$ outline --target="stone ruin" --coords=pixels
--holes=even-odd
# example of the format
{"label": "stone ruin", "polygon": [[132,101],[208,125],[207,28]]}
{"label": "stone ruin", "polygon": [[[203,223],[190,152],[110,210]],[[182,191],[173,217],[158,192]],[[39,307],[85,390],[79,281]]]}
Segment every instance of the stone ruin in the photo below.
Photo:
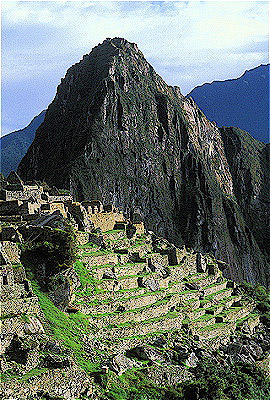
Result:
{"label": "stone ruin", "polygon": [[[77,258],[85,272],[91,275],[92,283],[83,287],[80,282],[80,277],[75,265],[61,273],[68,283],[64,290],[60,284],[50,296],[58,307],[66,314],[81,312],[88,318],[91,328],[86,339],[88,344],[90,340],[96,350],[112,356],[104,361],[102,368],[107,371],[109,368],[120,374],[135,365],[132,357],[128,359],[128,354],[140,355],[149,352],[149,342],[151,335],[162,334],[169,335],[173,332],[182,331],[191,337],[202,347],[216,349],[229,342],[231,337],[235,332],[243,329],[251,334],[260,322],[260,317],[255,308],[255,304],[243,296],[236,283],[226,280],[221,273],[226,265],[209,254],[201,254],[185,248],[178,248],[164,239],[158,237],[152,232],[145,232],[143,222],[130,222],[113,205],[104,205],[99,201],[74,202],[71,196],[51,195],[41,186],[25,185],[15,173],[10,174],[6,187],[1,191],[0,210],[0,219],[2,226],[0,241],[1,245],[0,251],[1,261],[0,272],[1,288],[1,356],[11,349],[14,340],[34,335],[45,335],[46,322],[37,298],[33,293],[30,281],[26,278],[25,271],[20,262],[20,250],[18,244],[21,240],[20,226],[32,226],[36,228],[46,226],[62,228],[67,220],[75,227],[77,243]],[[165,361],[161,360],[163,367],[173,383],[186,373],[182,367],[174,367],[174,371]],[[153,377],[158,373],[154,368],[149,367],[148,375]],[[83,376],[80,382],[80,387],[88,380]],[[193,361],[187,357],[187,365]],[[156,351],[151,347],[152,357]],[[36,385],[43,386],[39,379]],[[62,396],[68,399],[71,394]]]}
{"label": "stone ruin", "polygon": [[[52,224],[54,220],[65,218],[71,222],[75,229],[82,231],[87,230],[89,231],[94,228],[98,228],[103,232],[113,229],[116,220],[120,222],[124,220],[123,213],[118,211],[113,205],[104,205],[99,201],[84,201],[80,203],[73,200],[72,195],[51,194],[49,189],[46,190],[42,185],[32,184],[24,184],[16,172],[11,171],[7,179],[7,183],[0,191],[0,223],[9,223],[39,225],[43,225],[47,223]],[[47,219],[48,216],[50,223]]]}

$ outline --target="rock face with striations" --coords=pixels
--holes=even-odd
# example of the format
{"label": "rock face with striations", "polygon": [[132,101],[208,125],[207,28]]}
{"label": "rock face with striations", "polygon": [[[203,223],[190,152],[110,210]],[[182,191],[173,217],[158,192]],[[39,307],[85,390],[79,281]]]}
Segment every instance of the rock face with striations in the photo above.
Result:
{"label": "rock face with striations", "polygon": [[249,215],[241,211],[242,203],[237,200],[237,180],[232,175],[228,162],[221,133],[214,123],[209,122],[192,99],[185,98],[178,87],[168,86],[147,61],[136,45],[120,38],[106,40],[95,48],[78,63],[71,67],[58,87],[56,96],[47,111],[43,125],[38,129],[35,139],[17,170],[24,180],[33,179],[45,180],[51,185],[70,188],[80,201],[88,199],[98,199],[105,203],[112,203],[124,211],[129,218],[142,218],[147,228],[179,245],[184,243],[198,251],[210,252],[229,263],[231,277],[240,280],[258,281],[265,284],[269,283],[268,266],[263,250],[265,245],[255,239],[252,229],[245,219]]}

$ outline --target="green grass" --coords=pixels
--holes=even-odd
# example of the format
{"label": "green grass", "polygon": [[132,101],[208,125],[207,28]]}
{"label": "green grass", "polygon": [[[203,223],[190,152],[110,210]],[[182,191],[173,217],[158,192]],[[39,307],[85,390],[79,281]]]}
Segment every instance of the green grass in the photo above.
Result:
{"label": "green grass", "polygon": [[[123,297],[116,299],[112,297],[108,297],[103,300],[95,299],[92,301],[87,303],[88,306],[93,306],[97,305],[108,304],[114,302],[120,303],[123,302],[127,302],[130,300],[132,300],[146,296],[150,296],[160,294],[163,292],[166,292],[166,289],[162,288],[156,291],[148,291],[144,293],[137,295],[127,297]],[[114,292],[115,293],[119,292],[122,293],[129,292],[134,292],[145,289],[146,291],[146,288],[141,288],[137,287],[139,288],[126,289],[122,289],[118,291]],[[81,296],[83,296],[85,292],[78,292],[80,293],[76,293],[76,295]],[[108,296],[111,294],[111,291],[105,291],[102,293],[108,293]],[[93,297],[93,293],[91,291],[91,297]]]}
{"label": "green grass", "polygon": [[133,248],[131,249],[143,246],[147,246],[148,244],[141,241],[140,242],[136,242],[131,246],[129,247]]}
{"label": "green grass", "polygon": [[244,307],[230,307],[229,309],[225,310],[224,310],[220,313],[216,315],[219,317],[225,317],[234,312],[234,311],[238,311],[242,309]]}
{"label": "green grass", "polygon": [[196,298],[192,298],[190,299],[184,300],[184,302],[190,304],[188,303],[193,303],[199,299]]}
{"label": "green grass", "polygon": [[236,324],[237,326],[241,326],[243,323],[243,322],[257,318],[260,314],[256,313],[252,313],[248,314],[249,315],[243,317],[236,320]]}
{"label": "green grass", "polygon": [[108,230],[110,231],[103,232],[103,235],[109,234],[113,233],[124,232],[123,230]]}
{"label": "green grass", "polygon": [[49,325],[53,338],[59,341],[74,354],[74,356],[79,365],[88,372],[95,371],[98,367],[98,363],[91,363],[89,360],[89,356],[85,351],[83,345],[83,335],[89,336],[95,329],[90,325],[88,317],[81,313],[71,314],[67,314],[59,310],[46,295],[46,294],[41,291],[37,283],[32,282],[33,291],[38,296],[40,305],[41,308]]}
{"label": "green grass", "polygon": [[[76,294],[77,297],[84,297],[84,298],[89,296],[93,298],[93,290],[91,289],[87,289],[87,288],[82,291],[77,291]],[[131,293],[140,291],[144,289],[145,290],[146,290],[145,288],[135,287],[137,288],[125,289],[121,289],[117,291],[113,292],[115,293],[113,294],[118,293],[122,294],[131,292]],[[101,294],[105,295],[107,294],[109,295],[111,294],[111,290],[95,289],[95,295],[103,293]],[[119,300],[121,299],[117,299],[117,301]],[[95,298],[94,303],[96,300]],[[104,300],[100,301],[103,302],[103,301]],[[115,302],[115,299],[114,300]]]}
{"label": "green grass", "polygon": [[30,378],[41,375],[49,369],[45,368],[35,368],[22,375],[19,375],[13,372],[5,371],[7,372],[1,373],[0,378],[1,382],[5,382],[11,380],[27,381]]}
{"label": "green grass", "polygon": [[[140,307],[128,310],[121,312],[121,314],[138,313],[144,310],[146,310],[153,307],[157,307],[163,304],[167,304],[170,299],[166,298],[164,298],[153,303]],[[112,312],[111,312],[96,314],[95,315],[91,314],[92,317],[97,318],[101,318],[106,317],[112,315],[116,315],[120,314],[116,311]]]}
{"label": "green grass", "polygon": [[86,268],[85,267],[82,261],[78,260],[74,262],[74,269],[77,273],[79,277],[81,285],[83,288],[87,286],[85,285],[90,285],[93,291],[96,287],[96,285],[100,282],[92,276],[92,272],[90,271]]}
{"label": "green grass", "polygon": [[[188,280],[187,283],[194,283],[209,279],[211,277],[207,276],[200,276],[194,279],[194,278]],[[191,278],[190,276],[189,278]]]}
{"label": "green grass", "polygon": [[101,247],[91,242],[88,243],[87,243],[83,245],[77,245],[76,247],[79,249],[86,249],[91,248],[93,249]]}
{"label": "green grass", "polygon": [[213,287],[222,285],[223,283],[224,285],[225,280],[221,281],[223,282],[216,283],[216,282],[209,285],[205,287],[205,289]]}
{"label": "green grass", "polygon": [[[226,288],[223,289],[209,295],[205,296],[203,300],[201,300],[201,306],[202,306],[214,299],[216,296],[217,295],[218,295],[225,292],[228,292],[232,289]],[[218,301],[220,301],[219,299]]]}
{"label": "green grass", "polygon": [[188,318],[184,318],[182,321],[182,325],[186,325],[190,324],[191,321],[190,318],[186,317]]}
{"label": "green grass", "polygon": [[110,264],[104,264],[91,266],[92,269],[96,269],[109,268],[123,268],[128,267],[132,268],[134,266],[141,266],[141,263],[127,263],[125,264],[118,264],[114,265]]}
{"label": "green grass", "polygon": [[203,332],[204,331],[210,331],[220,328],[224,328],[229,325],[227,324],[229,323],[224,322],[222,323],[216,323],[212,325],[200,328],[199,330]]}
{"label": "green grass", "polygon": [[99,251],[86,252],[82,253],[81,257],[90,256],[99,256],[103,255],[114,254],[111,250],[97,250]]}
{"label": "green grass", "polygon": [[150,318],[143,321],[137,322],[133,321],[117,324],[111,324],[104,327],[102,328],[105,330],[111,330],[111,329],[116,327],[118,328],[127,327],[131,327],[137,324],[144,324],[142,325],[158,322],[165,319],[173,319],[179,317],[181,314],[177,312],[169,312],[169,313],[162,315],[158,317]]}
{"label": "green grass", "polygon": [[215,316],[207,314],[205,314],[201,316],[194,320],[193,321],[193,322],[206,321],[210,320],[214,318],[215,318]]}

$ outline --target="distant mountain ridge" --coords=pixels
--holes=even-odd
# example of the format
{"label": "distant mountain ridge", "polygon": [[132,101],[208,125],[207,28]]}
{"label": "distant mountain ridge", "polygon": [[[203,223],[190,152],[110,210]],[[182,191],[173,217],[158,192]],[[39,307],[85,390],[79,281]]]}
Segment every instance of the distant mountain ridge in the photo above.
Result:
{"label": "distant mountain ridge", "polygon": [[215,81],[195,87],[187,96],[192,98],[205,114],[207,118],[216,122],[218,126],[232,126],[237,127],[248,132],[256,139],[265,143],[269,143],[269,64],[262,65],[246,71],[243,75],[238,78],[222,81]]}
{"label": "distant mountain ridge", "polygon": [[0,146],[1,150],[0,167],[1,167],[0,171],[6,176],[8,175],[11,170],[17,170],[19,164],[22,159],[26,153],[35,136],[36,131],[43,121],[45,116],[46,110],[43,110],[40,114],[33,118],[33,119],[28,126],[24,128],[17,131],[12,132],[0,138]]}

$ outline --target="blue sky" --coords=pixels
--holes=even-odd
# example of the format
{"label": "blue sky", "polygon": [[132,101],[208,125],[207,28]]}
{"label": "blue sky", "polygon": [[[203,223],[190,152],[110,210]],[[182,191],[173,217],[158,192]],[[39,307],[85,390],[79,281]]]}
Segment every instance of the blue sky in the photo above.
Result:
{"label": "blue sky", "polygon": [[47,107],[54,97],[57,86],[69,67],[80,60],[83,54],[89,53],[92,47],[103,41],[107,37],[121,36],[137,44],[148,60],[168,84],[180,86],[182,93],[186,94],[196,86],[206,82],[238,77],[246,70],[268,62],[268,1],[104,1],[2,1],[2,135],[26,126],[34,116]]}

